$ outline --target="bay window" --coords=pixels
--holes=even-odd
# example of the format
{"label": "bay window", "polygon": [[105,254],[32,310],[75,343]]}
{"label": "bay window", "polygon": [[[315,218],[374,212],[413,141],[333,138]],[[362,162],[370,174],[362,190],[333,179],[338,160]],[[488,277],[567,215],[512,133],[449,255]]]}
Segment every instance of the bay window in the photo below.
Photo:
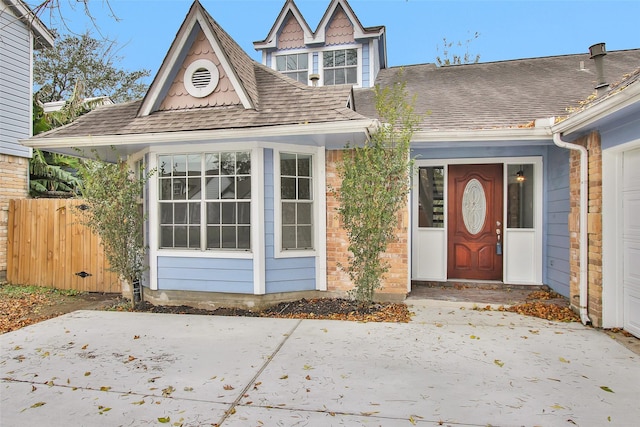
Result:
{"label": "bay window", "polygon": [[160,237],[159,242],[160,248],[204,250],[247,250],[251,249],[250,240],[251,220],[250,216],[251,202],[251,153],[247,151],[226,151],[191,154],[158,155],[158,162]]}

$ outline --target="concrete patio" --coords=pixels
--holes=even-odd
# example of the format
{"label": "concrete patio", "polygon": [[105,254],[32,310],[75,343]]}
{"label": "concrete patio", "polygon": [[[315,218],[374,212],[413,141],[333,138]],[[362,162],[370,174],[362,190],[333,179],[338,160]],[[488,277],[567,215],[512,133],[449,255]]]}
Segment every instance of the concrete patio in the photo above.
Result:
{"label": "concrete patio", "polygon": [[0,426],[36,425],[63,426],[219,425],[226,426],[325,426],[342,425],[409,426],[463,425],[468,426],[633,426],[640,418],[640,357],[603,332],[574,323],[560,323],[500,312],[475,310],[456,302],[417,300],[408,302],[415,315],[409,324],[128,313],[96,311],[79,311],[0,336]]}

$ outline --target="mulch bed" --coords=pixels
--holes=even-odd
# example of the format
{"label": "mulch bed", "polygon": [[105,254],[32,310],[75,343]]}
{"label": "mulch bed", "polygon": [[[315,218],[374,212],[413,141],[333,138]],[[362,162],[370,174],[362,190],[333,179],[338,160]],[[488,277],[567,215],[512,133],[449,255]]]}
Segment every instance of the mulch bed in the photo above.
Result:
{"label": "mulch bed", "polygon": [[153,305],[147,302],[138,305],[134,311],[156,313],[189,314],[257,317],[343,320],[367,322],[397,322],[406,323],[411,320],[411,313],[404,303],[376,303],[364,305],[348,299],[332,298],[321,298],[319,299],[302,299],[290,302],[284,302],[260,311],[255,311],[243,309],[222,307],[210,310],[191,307],[183,305],[179,306],[173,306]]}

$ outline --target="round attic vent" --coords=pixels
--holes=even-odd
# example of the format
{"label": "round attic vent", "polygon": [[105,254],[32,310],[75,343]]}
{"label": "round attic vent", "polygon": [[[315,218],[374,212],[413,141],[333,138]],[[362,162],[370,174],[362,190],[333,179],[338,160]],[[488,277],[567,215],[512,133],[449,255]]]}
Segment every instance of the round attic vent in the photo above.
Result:
{"label": "round attic vent", "polygon": [[205,97],[212,93],[217,86],[219,81],[219,73],[217,68],[214,63],[209,60],[203,59],[199,59],[190,64],[187,68],[184,74],[184,85],[188,93],[193,96],[199,98]]}

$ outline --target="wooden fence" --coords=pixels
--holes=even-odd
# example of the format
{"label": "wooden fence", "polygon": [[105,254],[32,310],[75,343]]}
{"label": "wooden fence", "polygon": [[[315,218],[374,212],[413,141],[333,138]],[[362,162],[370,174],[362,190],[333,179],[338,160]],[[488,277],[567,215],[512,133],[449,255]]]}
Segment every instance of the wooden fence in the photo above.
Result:
{"label": "wooden fence", "polygon": [[98,237],[79,222],[81,213],[77,206],[82,205],[82,200],[72,199],[22,199],[10,201],[9,209],[8,228],[7,280],[12,284],[33,285],[90,292],[121,293],[121,286],[117,275],[108,270],[108,264]]}

